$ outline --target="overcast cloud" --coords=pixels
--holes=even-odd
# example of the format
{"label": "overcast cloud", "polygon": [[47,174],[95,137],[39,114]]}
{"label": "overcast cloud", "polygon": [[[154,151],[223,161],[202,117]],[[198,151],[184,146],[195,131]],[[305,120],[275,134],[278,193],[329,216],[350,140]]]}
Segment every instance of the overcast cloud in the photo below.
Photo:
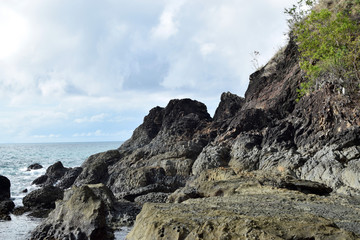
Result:
{"label": "overcast cloud", "polygon": [[255,50],[260,52],[259,62],[263,65],[284,43],[286,38],[284,34],[287,30],[283,9],[293,3],[287,0],[261,0],[253,1],[231,0],[134,0],[130,1],[116,0],[8,0],[0,2],[0,122],[1,142],[93,141],[114,140],[126,140],[153,106],[165,106],[170,99],[188,97],[204,102],[212,115],[217,106],[222,92],[229,91],[243,96],[247,88],[249,75],[254,71],[251,54]]}

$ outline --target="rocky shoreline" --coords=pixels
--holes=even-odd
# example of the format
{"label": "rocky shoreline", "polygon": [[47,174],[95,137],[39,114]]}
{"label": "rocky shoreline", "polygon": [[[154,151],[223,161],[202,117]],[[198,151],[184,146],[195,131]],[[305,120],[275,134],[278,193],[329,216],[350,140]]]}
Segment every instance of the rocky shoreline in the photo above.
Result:
{"label": "rocky shoreline", "polygon": [[296,101],[298,88],[303,78],[298,61],[297,45],[290,39],[289,44],[283,49],[265,66],[250,76],[250,83],[244,98],[231,93],[223,93],[215,115],[211,117],[203,103],[191,99],[171,100],[165,108],[156,107],[151,110],[129,140],[116,149],[92,155],[79,168],[66,168],[59,162],[49,167],[44,175],[34,181],[41,189],[30,193],[24,199],[25,211],[52,210],[40,225],[33,231],[31,239],[114,239],[114,229],[135,224],[127,239],[360,239],[360,101],[358,95],[343,95],[330,83]]}

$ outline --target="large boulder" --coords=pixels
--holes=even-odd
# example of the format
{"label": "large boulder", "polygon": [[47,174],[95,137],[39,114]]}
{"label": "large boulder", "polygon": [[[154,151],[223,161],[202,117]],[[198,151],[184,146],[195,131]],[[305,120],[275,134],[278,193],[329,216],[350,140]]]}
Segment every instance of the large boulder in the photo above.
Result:
{"label": "large boulder", "polygon": [[15,205],[10,199],[10,189],[11,185],[10,181],[7,177],[0,175],[0,220],[11,220],[10,215],[9,217],[10,212],[14,209]]}
{"label": "large boulder", "polygon": [[84,185],[80,187],[73,187],[65,192],[64,200],[57,202],[56,208],[50,214],[31,234],[31,239],[55,239],[74,239],[105,240],[114,239],[113,231],[111,228],[111,224],[114,220],[112,219],[117,216],[116,211],[116,201],[110,190],[102,184],[95,185]]}
{"label": "large boulder", "polygon": [[10,181],[7,177],[0,175],[0,201],[9,199],[10,197],[10,189],[11,185]]}
{"label": "large boulder", "polygon": [[63,197],[63,190],[57,187],[51,186],[46,186],[42,188],[35,190],[31,192],[23,198],[23,203],[25,207],[30,208],[35,208],[39,209],[40,208],[51,209],[55,208],[55,203],[57,200],[61,200]]}

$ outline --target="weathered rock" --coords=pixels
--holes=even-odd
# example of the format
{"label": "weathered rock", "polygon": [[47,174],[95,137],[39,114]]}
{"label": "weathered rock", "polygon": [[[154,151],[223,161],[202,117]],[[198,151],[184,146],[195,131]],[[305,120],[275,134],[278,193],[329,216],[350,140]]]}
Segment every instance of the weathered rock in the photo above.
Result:
{"label": "weathered rock", "polygon": [[169,204],[162,204],[146,203],[137,218],[134,228],[127,237],[129,240],[134,239],[155,239],[220,239],[224,238],[229,239],[350,239],[359,239],[356,234],[360,234],[358,218],[360,214],[359,209],[353,210],[359,201],[354,201],[349,198],[340,198],[336,196],[323,197],[298,191],[278,188],[274,185],[279,185],[279,178],[284,183],[305,186],[313,185],[309,182],[298,182],[288,181],[286,176],[275,175],[261,171],[249,173],[235,174],[229,169],[214,169],[207,173],[203,173],[193,190],[205,196],[201,198],[190,198],[180,204],[173,203]]}
{"label": "weathered rock", "polygon": [[63,199],[64,193],[60,188],[52,186],[45,186],[45,187],[33,191],[26,195],[23,199],[23,203],[25,207],[32,208],[40,208],[51,209],[55,208],[55,201]]}
{"label": "weathered rock", "polygon": [[199,174],[203,171],[209,169],[221,167],[225,166],[229,166],[228,165],[230,158],[230,148],[226,146],[218,145],[212,146],[214,145],[209,144],[209,145],[205,147],[198,157],[194,163],[192,167],[192,174],[195,175]]}
{"label": "weathered rock", "polygon": [[38,163],[34,163],[34,164],[29,165],[27,169],[27,171],[36,170],[41,169],[44,167]]}
{"label": "weathered rock", "polygon": [[10,188],[11,184],[9,179],[7,177],[0,175],[0,201],[9,199],[10,197]]}
{"label": "weathered rock", "polygon": [[108,227],[111,220],[111,210],[113,210],[115,198],[109,189],[102,184],[96,185],[86,185],[79,187],[74,187],[66,191],[63,200],[58,202],[56,208],[50,214],[31,234],[31,239],[77,239],[102,240],[114,239],[113,231]]}
{"label": "weathered rock", "polygon": [[159,205],[146,203],[138,217],[134,227],[127,237],[128,240],[155,239],[188,239],[186,240],[197,239],[255,239],[264,240],[273,239],[358,239],[353,233],[340,229],[331,221],[308,213],[286,214],[275,216],[266,216],[266,214],[257,217],[240,214],[228,203],[223,207],[219,204],[212,204],[211,211],[208,210],[209,205],[201,205],[201,203],[189,204],[173,204]]}

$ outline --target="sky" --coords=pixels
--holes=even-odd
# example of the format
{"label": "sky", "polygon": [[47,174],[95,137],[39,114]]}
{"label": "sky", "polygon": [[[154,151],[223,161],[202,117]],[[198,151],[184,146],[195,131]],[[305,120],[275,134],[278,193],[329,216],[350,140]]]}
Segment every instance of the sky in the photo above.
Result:
{"label": "sky", "polygon": [[72,142],[95,141],[122,141],[128,139],[136,127],[141,124],[145,115],[155,106],[165,107],[171,99],[191,98],[202,102],[207,105],[209,113],[213,114],[220,100],[221,93],[229,91],[243,97],[248,84],[249,75],[256,70],[253,51],[257,51],[261,53],[256,58],[260,65],[265,64],[277,50],[286,44],[287,23],[284,8],[292,5],[296,1],[282,0],[257,0],[253,1],[237,0],[132,0],[7,0],[0,2],[0,143],[21,142]]}

